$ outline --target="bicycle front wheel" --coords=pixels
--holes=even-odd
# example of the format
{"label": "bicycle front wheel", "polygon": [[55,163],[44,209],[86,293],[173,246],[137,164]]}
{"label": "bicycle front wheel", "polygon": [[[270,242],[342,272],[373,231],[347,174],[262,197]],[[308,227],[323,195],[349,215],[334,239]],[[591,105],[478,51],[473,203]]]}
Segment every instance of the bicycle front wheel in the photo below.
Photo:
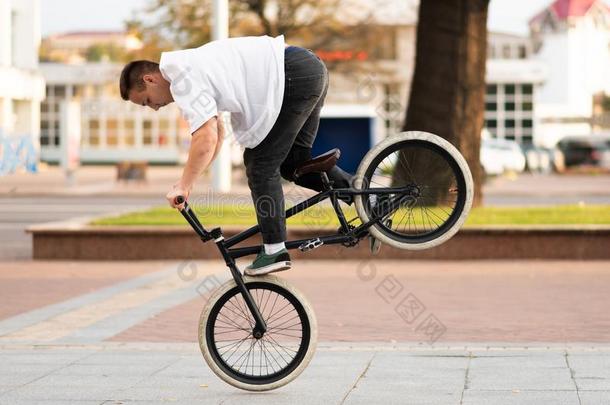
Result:
{"label": "bicycle front wheel", "polygon": [[226,382],[238,388],[251,391],[264,391],[278,388],[288,383],[298,376],[307,366],[315,352],[317,336],[317,324],[313,310],[303,295],[291,285],[274,276],[251,277],[245,276],[244,281],[263,317],[268,329],[262,337],[254,338],[253,331],[255,322],[234,280],[225,283],[210,299],[201,314],[199,326],[199,343],[204,358],[214,373]]}
{"label": "bicycle front wheel", "polygon": [[[380,221],[371,226],[370,233],[382,242],[401,249],[416,250],[431,248],[445,242],[455,234],[464,223],[471,208],[473,197],[473,182],[471,173],[465,160],[456,148],[444,139],[426,132],[410,131],[386,139],[367,153],[359,166],[356,174],[354,187],[361,190],[368,189],[374,193],[355,196],[355,200],[357,212],[363,223],[378,217]],[[375,193],[375,189],[397,190],[393,192]],[[384,211],[384,206],[390,207]]]}

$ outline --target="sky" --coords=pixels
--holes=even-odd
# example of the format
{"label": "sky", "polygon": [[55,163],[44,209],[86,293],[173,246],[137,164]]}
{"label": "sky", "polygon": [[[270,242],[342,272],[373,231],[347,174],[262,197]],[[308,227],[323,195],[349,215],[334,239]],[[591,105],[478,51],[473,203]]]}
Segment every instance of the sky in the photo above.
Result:
{"label": "sky", "polygon": [[[41,0],[42,30],[43,36],[56,33],[79,30],[121,30],[124,26],[123,22],[128,19],[138,10],[150,2],[150,0]],[[534,15],[553,2],[551,0],[491,0],[489,10],[488,26],[490,30],[510,33],[527,34],[528,30],[527,22]]]}

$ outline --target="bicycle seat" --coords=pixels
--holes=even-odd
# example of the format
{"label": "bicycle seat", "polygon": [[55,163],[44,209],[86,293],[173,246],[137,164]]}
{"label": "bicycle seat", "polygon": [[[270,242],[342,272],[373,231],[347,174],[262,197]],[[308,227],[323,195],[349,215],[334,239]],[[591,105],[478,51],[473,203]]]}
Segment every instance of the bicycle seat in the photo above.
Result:
{"label": "bicycle seat", "polygon": [[337,147],[327,152],[302,163],[297,167],[294,174],[295,178],[297,178],[305,174],[310,173],[320,173],[325,172],[329,170],[335,166],[341,154],[340,150]]}

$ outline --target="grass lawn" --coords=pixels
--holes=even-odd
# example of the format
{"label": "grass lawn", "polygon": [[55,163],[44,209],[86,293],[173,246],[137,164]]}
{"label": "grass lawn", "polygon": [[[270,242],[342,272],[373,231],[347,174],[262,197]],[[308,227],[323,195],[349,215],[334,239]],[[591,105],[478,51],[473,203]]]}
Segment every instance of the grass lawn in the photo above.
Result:
{"label": "grass lawn", "polygon": [[[564,205],[545,207],[480,207],[472,210],[465,226],[496,225],[582,225],[587,224],[610,225],[610,205],[592,205],[588,206],[574,205]],[[245,205],[228,205],[200,206],[193,208],[205,227],[232,225],[245,226],[256,224],[254,207]],[[148,210],[131,213],[117,217],[100,219],[93,222],[93,225],[185,225],[186,222],[179,212],[168,207],[161,207]],[[288,220],[289,225],[328,227],[337,227],[338,223],[332,207],[318,205]],[[350,219],[356,216],[355,209],[351,207],[344,210],[346,217]]]}

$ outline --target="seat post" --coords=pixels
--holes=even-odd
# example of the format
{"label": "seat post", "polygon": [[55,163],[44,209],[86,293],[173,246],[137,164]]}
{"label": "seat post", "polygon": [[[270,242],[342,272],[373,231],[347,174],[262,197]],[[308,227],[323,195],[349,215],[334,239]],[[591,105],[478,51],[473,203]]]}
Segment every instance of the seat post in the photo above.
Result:
{"label": "seat post", "polygon": [[323,185],[326,191],[332,189],[332,182],[330,181],[326,172],[321,172],[320,174]]}

